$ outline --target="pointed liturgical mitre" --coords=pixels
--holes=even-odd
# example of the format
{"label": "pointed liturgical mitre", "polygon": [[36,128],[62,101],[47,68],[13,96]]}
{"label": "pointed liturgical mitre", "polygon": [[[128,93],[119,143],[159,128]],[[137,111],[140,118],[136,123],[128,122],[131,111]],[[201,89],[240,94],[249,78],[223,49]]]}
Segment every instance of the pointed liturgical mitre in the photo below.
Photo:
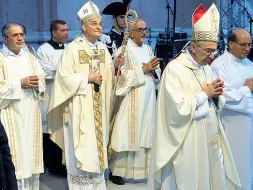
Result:
{"label": "pointed liturgical mitre", "polygon": [[98,7],[91,1],[88,1],[78,12],[77,14],[79,18],[82,23],[86,23],[89,20],[93,18],[100,17],[102,16],[100,15]]}
{"label": "pointed liturgical mitre", "polygon": [[211,41],[216,42],[218,41],[218,37],[219,27],[220,17],[219,12],[215,4],[212,4],[208,10],[206,11],[203,4],[200,4],[196,9],[193,14],[192,17],[192,41]]}

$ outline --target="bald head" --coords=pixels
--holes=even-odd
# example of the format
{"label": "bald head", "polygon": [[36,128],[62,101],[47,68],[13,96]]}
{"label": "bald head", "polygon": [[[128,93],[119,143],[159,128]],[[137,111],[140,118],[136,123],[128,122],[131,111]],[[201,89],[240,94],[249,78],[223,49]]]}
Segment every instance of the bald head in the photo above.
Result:
{"label": "bald head", "polygon": [[129,27],[129,35],[133,42],[139,46],[141,46],[144,42],[146,38],[147,31],[147,27],[145,22],[143,20],[139,19],[137,19],[139,20],[135,23],[130,24]]}
{"label": "bald head", "polygon": [[139,27],[145,25],[146,26],[145,20],[144,22],[142,19],[138,19],[138,21],[133,23],[129,23],[129,30],[128,31],[130,32],[139,28],[141,28]]}
{"label": "bald head", "polygon": [[250,34],[245,30],[241,28],[235,30],[231,33],[233,33],[237,36],[243,36],[250,37]]}
{"label": "bald head", "polygon": [[241,28],[234,30],[228,37],[228,44],[230,41],[235,42],[240,41],[241,38],[251,38],[250,34],[245,30]]}
{"label": "bald head", "polygon": [[243,59],[246,58],[250,50],[252,41],[250,34],[245,30],[241,28],[234,30],[228,37],[228,51],[233,55],[239,59]]}

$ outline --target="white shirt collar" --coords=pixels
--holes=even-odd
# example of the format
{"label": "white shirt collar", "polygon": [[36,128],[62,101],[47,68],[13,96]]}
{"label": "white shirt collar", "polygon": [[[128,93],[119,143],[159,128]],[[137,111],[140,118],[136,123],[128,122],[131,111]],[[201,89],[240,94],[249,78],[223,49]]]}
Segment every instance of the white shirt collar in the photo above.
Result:
{"label": "white shirt collar", "polygon": [[225,53],[226,53],[235,61],[241,63],[243,63],[244,59],[240,59],[236,57],[228,51],[227,50],[226,48]]}
{"label": "white shirt collar", "polygon": [[3,45],[3,46],[2,50],[4,54],[12,56],[21,56],[24,52],[23,48],[21,48],[18,54],[13,53],[7,46],[4,42]]}
{"label": "white shirt collar", "polygon": [[188,56],[191,61],[192,61],[192,65],[200,69],[201,67],[201,65],[196,62],[193,58],[188,50],[185,50],[185,52]]}
{"label": "white shirt collar", "polygon": [[96,47],[97,45],[97,39],[96,42],[94,43],[89,42],[85,36],[83,35],[85,34],[82,35],[85,41],[87,42],[90,47]]}
{"label": "white shirt collar", "polygon": [[130,37],[128,40],[128,44],[129,42],[131,46],[132,44],[132,46],[142,48],[143,47],[143,43],[141,46],[138,46],[135,42],[134,43]]}

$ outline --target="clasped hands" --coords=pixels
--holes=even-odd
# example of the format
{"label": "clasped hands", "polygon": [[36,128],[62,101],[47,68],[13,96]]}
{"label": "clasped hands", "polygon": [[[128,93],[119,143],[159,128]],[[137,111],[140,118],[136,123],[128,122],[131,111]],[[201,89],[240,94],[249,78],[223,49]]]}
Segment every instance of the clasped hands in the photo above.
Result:
{"label": "clasped hands", "polygon": [[220,96],[218,95],[222,95],[224,87],[224,81],[219,78],[216,79],[209,84],[205,84],[202,89],[207,95],[208,97],[208,99],[211,99]]}
{"label": "clasped hands", "polygon": [[159,65],[159,60],[155,57],[153,58],[147,63],[143,63],[143,64],[142,68],[144,73],[152,72],[150,73],[152,73],[153,71],[154,73],[157,68],[158,63]]}
{"label": "clasped hands", "polygon": [[247,86],[249,88],[252,93],[253,89],[253,78],[250,78],[246,79],[244,86]]}
{"label": "clasped hands", "polygon": [[101,85],[102,83],[102,75],[99,73],[97,68],[93,68],[90,72],[88,76],[88,82],[91,83]]}
{"label": "clasped hands", "polygon": [[29,75],[31,76],[26,76],[28,77],[22,78],[20,81],[21,83],[21,87],[25,89],[30,88],[34,88],[38,87],[39,81],[39,77],[36,75]]}

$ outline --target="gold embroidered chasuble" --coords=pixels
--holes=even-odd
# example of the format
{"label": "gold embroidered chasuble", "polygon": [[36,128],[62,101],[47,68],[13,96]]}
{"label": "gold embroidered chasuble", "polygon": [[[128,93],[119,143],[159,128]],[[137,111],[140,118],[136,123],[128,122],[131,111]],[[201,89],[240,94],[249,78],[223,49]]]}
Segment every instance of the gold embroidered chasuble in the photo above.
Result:
{"label": "gold embroidered chasuble", "polygon": [[[17,179],[21,179],[28,178],[35,174],[43,173],[44,169],[43,163],[42,146],[42,127],[41,114],[38,106],[38,102],[43,99],[43,94],[45,90],[44,72],[34,56],[28,52],[21,52],[16,56],[4,45],[4,49],[1,49],[0,56],[0,98],[1,120],[8,136],[9,144],[15,169]],[[39,88],[35,89],[21,89],[20,79],[30,75],[35,75],[39,76]]]}
{"label": "gold embroidered chasuble", "polygon": [[[64,51],[62,59],[59,64],[59,67],[56,76],[51,98],[49,104],[47,117],[48,123],[48,131],[51,135],[52,140],[64,151],[63,127],[67,127],[71,126],[73,129],[73,133],[75,156],[77,163],[77,168],[85,172],[98,173],[103,173],[108,166],[107,161],[107,148],[109,132],[109,126],[110,100],[112,89],[112,74],[111,57],[105,46],[101,42],[96,42],[96,47],[91,47],[84,37],[81,35],[68,45]],[[99,71],[103,78],[102,84],[98,93],[95,93],[93,84],[88,83],[88,74],[95,66]]]}

